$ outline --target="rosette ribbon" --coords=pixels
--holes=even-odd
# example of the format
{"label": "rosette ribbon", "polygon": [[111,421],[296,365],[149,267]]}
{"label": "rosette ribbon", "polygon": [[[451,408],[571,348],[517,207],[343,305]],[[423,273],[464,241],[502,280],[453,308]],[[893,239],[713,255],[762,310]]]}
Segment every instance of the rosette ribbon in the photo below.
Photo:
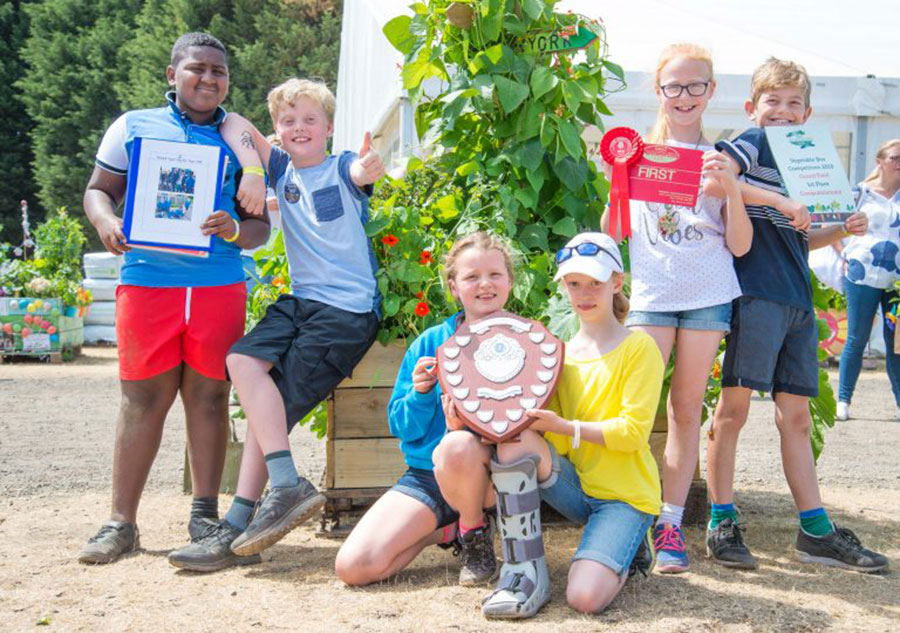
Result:
{"label": "rosette ribbon", "polygon": [[609,199],[610,210],[609,225],[609,234],[615,236],[618,228],[622,227],[620,233],[623,238],[631,236],[630,214],[628,180],[628,166],[638,161],[643,154],[644,144],[640,136],[635,130],[625,127],[616,127],[605,133],[601,141],[600,150],[602,158],[612,166],[612,174]]}

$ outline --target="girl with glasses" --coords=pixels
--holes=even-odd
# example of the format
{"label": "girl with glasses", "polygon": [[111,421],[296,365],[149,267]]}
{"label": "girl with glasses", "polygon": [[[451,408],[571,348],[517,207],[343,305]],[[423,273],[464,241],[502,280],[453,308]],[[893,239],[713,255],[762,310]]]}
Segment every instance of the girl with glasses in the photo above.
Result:
{"label": "girl with glasses", "polygon": [[[676,148],[705,151],[703,165],[704,186],[725,193],[725,199],[701,192],[694,208],[631,201],[632,235],[629,241],[631,268],[631,311],[625,325],[645,332],[654,338],[667,364],[673,349],[677,349],[667,407],[668,437],[662,471],[662,497],[664,501],[654,533],[658,570],[664,573],[679,573],[690,569],[681,526],[684,507],[698,457],[702,406],[708,380],[722,338],[730,329],[732,300],[741,294],[732,259],[749,251],[753,231],[743,203],[740,188],[726,161],[703,134],[702,116],[716,89],[710,52],[695,44],[674,44],[663,50],[656,71],[656,92],[659,102],[657,121],[646,141]],[[604,231],[609,224],[604,216]]]}

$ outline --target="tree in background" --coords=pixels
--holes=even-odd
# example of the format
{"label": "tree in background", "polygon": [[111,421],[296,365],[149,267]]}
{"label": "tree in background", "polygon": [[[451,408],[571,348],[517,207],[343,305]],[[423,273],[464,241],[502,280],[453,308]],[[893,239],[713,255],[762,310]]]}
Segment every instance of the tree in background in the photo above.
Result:
{"label": "tree in background", "polygon": [[113,86],[125,80],[129,68],[119,63],[119,51],[133,35],[134,20],[142,4],[140,0],[44,0],[24,6],[30,20],[29,34],[21,54],[27,65],[25,75],[18,83],[27,112],[34,122],[32,134],[33,166],[39,201],[44,208],[67,207],[80,210],[83,191],[93,167],[94,157],[102,132],[121,111]]}
{"label": "tree in background", "polygon": [[[20,49],[27,37],[28,21],[23,2],[12,0],[0,4],[0,121],[4,122],[0,129],[0,172],[3,176],[0,180],[0,242],[21,243],[21,225],[20,200],[26,199],[32,202],[34,186],[31,170],[32,157],[29,136],[33,123],[29,116],[24,112],[21,102],[21,92],[15,83],[23,76],[25,67],[20,55]],[[32,204],[31,210],[36,211],[36,205]]]}

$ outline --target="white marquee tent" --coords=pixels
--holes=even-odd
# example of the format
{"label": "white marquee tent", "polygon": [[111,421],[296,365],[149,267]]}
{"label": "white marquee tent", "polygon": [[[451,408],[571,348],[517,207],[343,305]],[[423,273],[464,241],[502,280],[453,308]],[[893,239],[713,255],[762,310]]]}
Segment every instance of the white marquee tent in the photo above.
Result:
{"label": "white marquee tent", "polygon": [[[813,79],[812,103],[815,120],[830,127],[852,181],[860,180],[871,167],[875,151],[884,140],[900,137],[900,13],[894,0],[797,0],[791,3],[776,0],[630,0],[561,0],[557,7],[602,20],[606,27],[611,59],[626,69],[627,90],[609,96],[607,102],[614,115],[604,122],[608,126],[627,125],[646,132],[655,118],[657,103],[652,90],[656,59],[663,46],[676,41],[694,41],[712,50],[719,89],[704,117],[708,135],[718,138],[745,129],[750,124],[743,112],[752,70],[770,55],[803,63]],[[417,147],[409,102],[405,99],[398,74],[403,57],[392,48],[381,31],[387,20],[408,11],[409,0],[345,0],[338,81],[334,149],[358,149],[365,131],[372,130],[376,146],[395,164]],[[600,140],[597,130],[586,131],[588,143]]]}

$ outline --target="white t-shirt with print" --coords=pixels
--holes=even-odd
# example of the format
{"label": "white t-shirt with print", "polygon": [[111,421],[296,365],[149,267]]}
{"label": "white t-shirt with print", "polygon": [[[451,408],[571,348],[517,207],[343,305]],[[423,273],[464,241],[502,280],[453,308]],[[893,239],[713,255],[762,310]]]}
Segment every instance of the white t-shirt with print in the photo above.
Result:
{"label": "white t-shirt with print", "polygon": [[850,281],[875,288],[884,289],[891,287],[896,280],[900,279],[900,190],[890,200],[861,183],[857,209],[865,213],[869,221],[867,233],[862,236],[853,236],[848,240],[843,254],[847,264],[846,276]]}
{"label": "white t-shirt with print", "polygon": [[[667,312],[697,309],[727,303],[742,294],[733,265],[733,258],[725,243],[725,229],[722,213],[725,201],[720,198],[706,196],[701,192],[694,208],[635,201],[630,201],[632,236],[629,241],[631,269],[631,309],[635,311]],[[694,150],[694,145],[669,140],[666,145]],[[696,146],[701,151],[714,149],[710,146]]]}

